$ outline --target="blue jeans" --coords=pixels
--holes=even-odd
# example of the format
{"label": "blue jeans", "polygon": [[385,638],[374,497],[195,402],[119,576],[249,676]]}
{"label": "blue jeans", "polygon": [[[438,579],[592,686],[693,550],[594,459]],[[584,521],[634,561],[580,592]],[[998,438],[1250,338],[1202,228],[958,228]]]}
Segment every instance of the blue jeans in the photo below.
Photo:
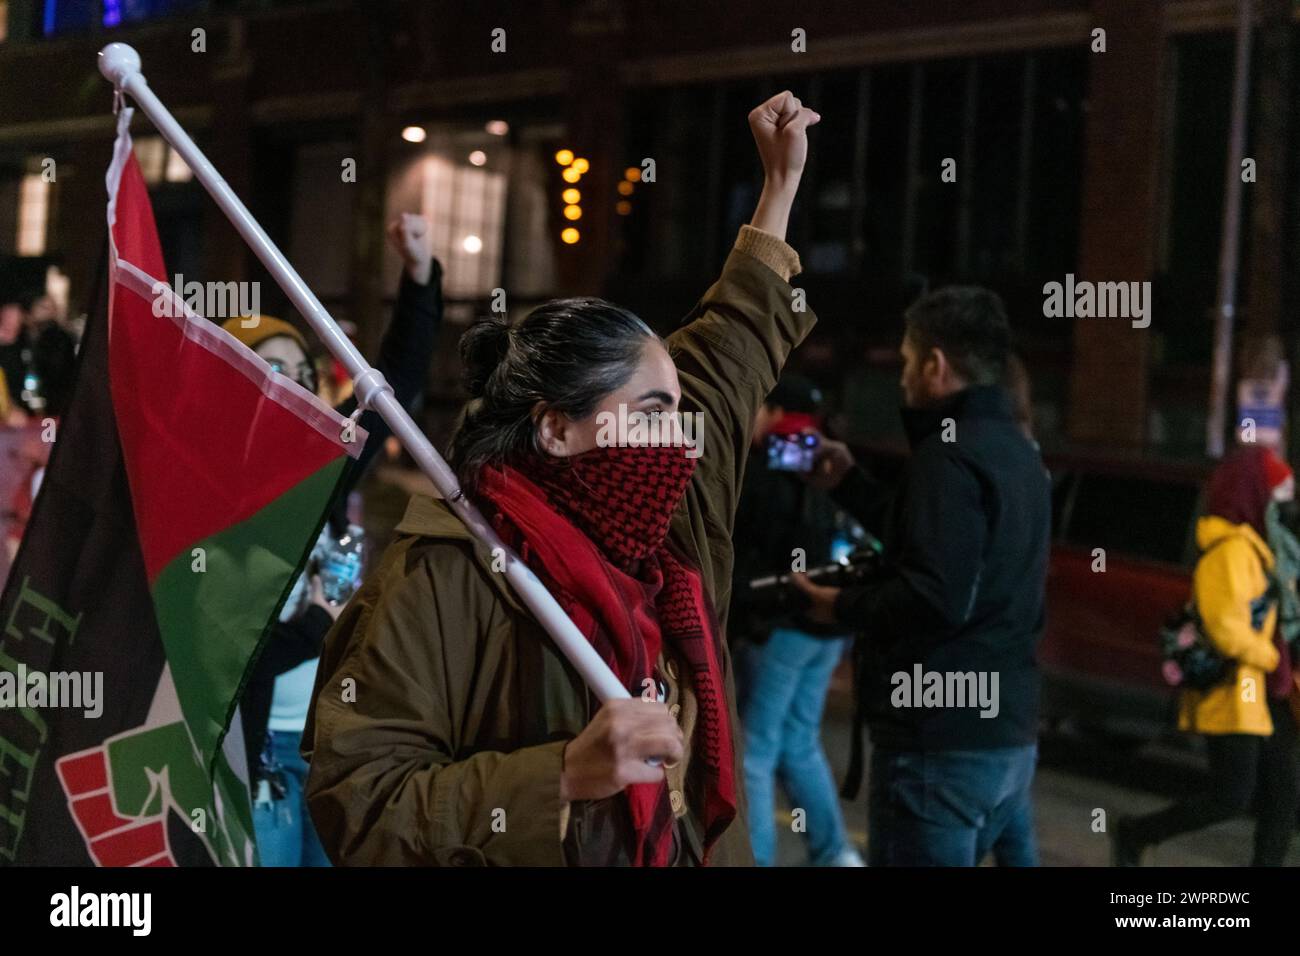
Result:
{"label": "blue jeans", "polygon": [[851,638],[817,638],[793,629],[775,629],[765,645],[744,645],[744,691],[740,708],[745,739],[744,772],[748,796],[750,834],[757,865],[774,866],[776,851],[775,778],[778,774],[793,807],[804,811],[811,863],[828,866],[849,844],[835,784],[820,739],[820,724],[831,677]]}
{"label": "blue jeans", "polygon": [[269,731],[273,755],[282,769],[282,777],[287,790],[285,796],[278,800],[266,800],[266,787],[260,787],[261,795],[254,791],[254,824],[261,866],[274,867],[327,867],[331,864],[316,833],[305,803],[305,784],[308,768],[300,753],[301,733]]}
{"label": "blue jeans", "polygon": [[992,849],[999,866],[1037,866],[1038,860],[1031,791],[1037,756],[1037,745],[1008,748],[917,752],[875,749],[872,754],[868,798],[869,866],[976,866]]}

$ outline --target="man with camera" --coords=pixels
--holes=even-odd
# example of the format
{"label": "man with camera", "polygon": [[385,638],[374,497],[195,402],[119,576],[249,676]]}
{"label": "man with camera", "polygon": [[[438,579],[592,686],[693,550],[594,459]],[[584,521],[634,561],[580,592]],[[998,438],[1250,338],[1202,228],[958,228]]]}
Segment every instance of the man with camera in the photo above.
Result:
{"label": "man with camera", "polygon": [[[787,569],[823,566],[852,543],[841,515],[825,492],[811,487],[799,477],[812,466],[823,397],[813,382],[789,373],[780,380],[756,414],[749,462],[745,471],[733,536],[735,565],[728,633],[737,670],[738,703],[745,741],[743,766],[749,807],[750,834],[756,865],[775,866],[777,853],[775,785],[779,780],[793,808],[802,811],[809,862],[817,866],[865,866],[845,827],[834,778],[819,735],[831,678],[850,642],[850,629],[808,622],[793,603],[780,600],[790,590],[777,583]],[[767,579],[773,586],[756,587]]]}
{"label": "man with camera", "polygon": [[858,630],[857,683],[859,722],[869,725],[873,746],[868,804],[870,865],[977,865],[991,849],[1003,865],[1036,865],[1031,789],[1037,754],[1039,675],[1033,654],[1042,629],[1050,528],[1050,488],[1039,455],[1015,421],[1003,386],[1011,335],[1003,306],[996,294],[974,287],[950,287],[925,295],[908,310],[902,347],[903,419],[912,452],[893,495],[856,466],[844,444],[825,441],[809,481],[832,490],[835,500],[884,541],[884,568],[870,583],[839,589],[795,578],[810,602],[810,618]]}

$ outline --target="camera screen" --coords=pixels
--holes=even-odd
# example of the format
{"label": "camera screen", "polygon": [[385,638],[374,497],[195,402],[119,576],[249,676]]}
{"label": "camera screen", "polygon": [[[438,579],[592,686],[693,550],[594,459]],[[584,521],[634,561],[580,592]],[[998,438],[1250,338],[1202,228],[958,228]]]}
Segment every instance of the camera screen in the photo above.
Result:
{"label": "camera screen", "polygon": [[810,434],[772,434],[767,437],[767,465],[768,469],[804,473],[809,472],[812,467],[818,443],[817,435]]}

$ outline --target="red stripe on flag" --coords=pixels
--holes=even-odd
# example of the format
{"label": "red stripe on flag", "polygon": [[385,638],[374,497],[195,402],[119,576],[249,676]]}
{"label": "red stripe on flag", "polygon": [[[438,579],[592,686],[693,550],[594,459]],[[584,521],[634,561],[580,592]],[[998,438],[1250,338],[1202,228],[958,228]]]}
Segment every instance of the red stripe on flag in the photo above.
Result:
{"label": "red stripe on flag", "polygon": [[156,279],[166,281],[167,274],[146,185],[135,158],[132,154],[123,166],[118,189],[114,223],[112,225],[112,236],[116,256],[132,263]]}
{"label": "red stripe on flag", "polygon": [[[270,369],[262,381],[254,381],[224,358],[185,334],[185,324],[154,314],[153,302],[124,287],[115,272],[110,309],[109,379],[147,575],[151,585],[169,562],[200,542],[249,517],[344,453],[340,446],[269,395]],[[115,240],[119,257],[128,262],[127,249],[145,256],[145,262],[132,262],[142,269],[161,268],[151,209],[135,160],[126,162],[116,204]]]}

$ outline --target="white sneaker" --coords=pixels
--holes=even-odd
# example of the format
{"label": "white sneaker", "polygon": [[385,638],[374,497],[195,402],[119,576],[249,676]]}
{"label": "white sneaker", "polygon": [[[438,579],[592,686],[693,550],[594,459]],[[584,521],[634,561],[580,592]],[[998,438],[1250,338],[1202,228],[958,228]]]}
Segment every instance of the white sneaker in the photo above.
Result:
{"label": "white sneaker", "polygon": [[835,867],[865,867],[866,864],[859,852],[855,848],[849,847],[840,852],[829,865]]}

